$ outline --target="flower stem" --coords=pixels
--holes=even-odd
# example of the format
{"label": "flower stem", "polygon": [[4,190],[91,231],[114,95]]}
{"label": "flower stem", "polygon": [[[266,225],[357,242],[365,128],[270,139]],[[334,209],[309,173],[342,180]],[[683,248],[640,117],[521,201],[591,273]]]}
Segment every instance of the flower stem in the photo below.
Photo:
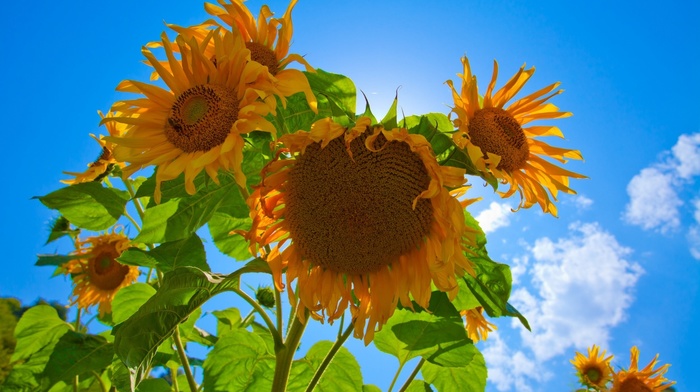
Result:
{"label": "flower stem", "polygon": [[419,362],[413,371],[398,392],[402,392],[406,391],[409,386],[420,370],[425,362],[425,358],[421,358]]}
{"label": "flower stem", "polygon": [[320,365],[306,389],[306,392],[311,392],[319,381],[328,365],[330,364],[335,355],[345,342],[348,338],[354,329],[353,323],[351,323],[344,332],[338,338],[327,354],[323,361]]}
{"label": "flower stem", "polygon": [[97,380],[100,385],[101,391],[104,392],[108,392],[108,390],[100,374],[93,370],[94,371],[90,371]]}
{"label": "flower stem", "polygon": [[273,290],[275,294],[276,316],[277,328],[278,332],[283,330],[283,315],[282,313],[283,309],[281,301],[281,295],[279,291],[273,286]]}
{"label": "flower stem", "polygon": [[404,364],[405,363],[401,363],[395,374],[389,387],[388,392],[391,392],[403,368]]}
{"label": "flower stem", "polygon": [[233,288],[232,291],[239,295],[243,299],[251,305],[261,316],[265,322],[271,334],[275,344],[275,348],[281,347],[284,345],[279,331],[277,329],[267,313],[255,300],[242,290],[238,288]]}
{"label": "flower stem", "polygon": [[182,365],[184,369],[187,380],[191,391],[195,392],[198,391],[198,387],[194,379],[189,363],[185,350],[180,337],[180,332],[179,326],[175,328],[173,336]]}
{"label": "flower stem", "polygon": [[[272,392],[284,392],[286,389],[294,355],[304,332],[307,322],[301,322],[298,317],[295,317],[285,341],[281,348],[276,351],[276,361],[275,372],[272,387]],[[306,311],[306,317],[308,321],[308,311]]]}

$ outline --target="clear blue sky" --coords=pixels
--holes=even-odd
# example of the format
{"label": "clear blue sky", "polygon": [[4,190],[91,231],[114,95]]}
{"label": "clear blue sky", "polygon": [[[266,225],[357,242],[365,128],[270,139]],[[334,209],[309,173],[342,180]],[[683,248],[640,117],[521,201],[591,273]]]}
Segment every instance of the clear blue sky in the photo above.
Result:
{"label": "clear blue sky", "polygon": [[[400,85],[400,107],[406,115],[448,111],[452,100],[444,81],[461,71],[459,57],[468,54],[482,92],[489,80],[493,59],[500,61],[501,84],[524,62],[538,69],[526,90],[531,92],[557,80],[567,92],[555,98],[556,105],[575,114],[557,122],[567,140],[551,140],[552,145],[580,149],[586,159],[566,166],[591,178],[572,182],[581,197],[562,196],[558,220],[533,210],[503,213],[514,201],[495,198],[475,180],[473,194],[485,197],[470,210],[488,223],[491,256],[515,267],[514,300],[533,324],[532,333],[498,319],[499,332],[480,344],[490,369],[489,391],[523,390],[528,391],[574,390],[575,380],[569,361],[575,351],[597,342],[617,355],[616,365],[628,366],[628,348],[638,344],[644,365],[658,352],[662,363],[673,363],[667,377],[678,381],[678,390],[687,392],[694,386],[699,340],[700,222],[700,197],[697,181],[700,174],[700,75],[700,10],[697,2],[647,2],[381,1],[300,1],[294,12],[295,33],[291,51],[303,54],[312,66],[351,77],[368,96],[377,115],[384,114]],[[187,26],[207,18],[200,1],[125,1],[117,2],[10,2],[4,6],[0,24],[2,47],[0,106],[3,110],[4,153],[0,157],[5,173],[5,199],[2,209],[5,272],[0,275],[0,296],[18,296],[25,304],[39,297],[65,302],[71,287],[62,277],[50,279],[51,269],[33,267],[36,253],[68,252],[66,244],[43,246],[52,212],[30,198],[59,188],[63,170],[80,171],[98,155],[97,145],[87,134],[99,132],[97,110],[106,111],[117,97],[114,88],[123,79],[148,80],[149,69],[141,63],[140,46],[159,37],[164,21]],[[395,366],[391,359],[353,340],[348,345],[361,363],[366,381],[387,389]],[[209,247],[210,264],[223,273],[236,267]],[[232,297],[220,297],[205,306],[209,310],[236,304]],[[270,0],[271,9],[281,16],[288,3]],[[319,336],[333,337],[336,328],[315,327]],[[247,2],[256,14],[262,1]]]}

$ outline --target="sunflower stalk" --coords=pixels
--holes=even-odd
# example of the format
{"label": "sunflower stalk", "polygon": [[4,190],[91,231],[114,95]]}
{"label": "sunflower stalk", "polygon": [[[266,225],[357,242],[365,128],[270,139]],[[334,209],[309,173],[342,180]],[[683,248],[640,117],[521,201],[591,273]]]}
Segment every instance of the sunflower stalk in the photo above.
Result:
{"label": "sunflower stalk", "polygon": [[240,289],[235,287],[231,289],[243,299],[247,302],[260,314],[268,328],[272,336],[275,346],[276,350],[284,345],[280,333],[277,329],[267,313],[255,300],[246,293]]}
{"label": "sunflower stalk", "polygon": [[394,376],[388,389],[388,392],[391,392],[403,368],[404,364],[405,363],[401,363],[398,368]]}
{"label": "sunflower stalk", "polygon": [[399,390],[399,392],[405,392],[408,388],[411,383],[415,378],[425,362],[425,358],[421,358],[419,362],[414,369],[402,386]]}
{"label": "sunflower stalk", "polygon": [[354,329],[354,323],[350,323],[343,333],[340,335],[329,351],[316,371],[312,379],[306,389],[306,392],[312,392],[316,385],[320,380],[327,367],[331,362],[338,351],[349,337]]}
{"label": "sunflower stalk", "polygon": [[[191,391],[197,391],[198,387],[192,373],[186,353],[180,336],[179,325],[175,330],[173,336],[174,341],[188,382]],[[173,378],[176,378],[176,372],[175,374]]]}
{"label": "sunflower stalk", "polygon": [[271,390],[274,392],[284,392],[286,389],[292,364],[293,358],[302,336],[308,323],[308,309],[305,312],[305,322],[300,321],[298,317],[295,317],[284,343],[279,349],[276,349],[276,361],[275,372]]}

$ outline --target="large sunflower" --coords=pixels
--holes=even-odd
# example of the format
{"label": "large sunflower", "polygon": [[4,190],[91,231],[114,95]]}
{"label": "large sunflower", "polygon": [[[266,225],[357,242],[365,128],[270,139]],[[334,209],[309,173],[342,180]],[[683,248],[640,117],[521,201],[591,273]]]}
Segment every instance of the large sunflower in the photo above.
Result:
{"label": "large sunflower", "polygon": [[[194,178],[204,169],[215,182],[219,168],[232,171],[238,184],[245,187],[245,177],[241,170],[244,140],[240,135],[256,130],[275,132],[274,126],[264,118],[274,105],[274,100],[256,85],[259,78],[268,74],[260,64],[248,61],[249,53],[240,39],[230,33],[213,30],[200,41],[180,36],[172,44],[164,34],[161,42],[167,56],[168,66],[164,67],[146,47],[142,53],[169,89],[164,89],[150,84],[128,80],[119,84],[117,90],[144,94],[143,98],[118,102],[115,106],[124,116],[103,119],[131,125],[124,136],[107,138],[115,144],[114,155],[117,160],[131,163],[123,170],[127,176],[147,165],[157,165],[155,200],[160,202],[160,184],[184,173],[186,190],[191,194],[195,193]],[[212,43],[217,58],[210,58],[204,54],[205,48]],[[177,46],[180,58],[173,53],[173,45]]]}
{"label": "large sunflower", "polygon": [[607,383],[611,380],[612,374],[612,369],[610,363],[613,357],[612,355],[605,357],[605,350],[599,354],[599,347],[595,345],[588,349],[588,357],[577,351],[574,359],[570,361],[574,366],[580,381],[582,385],[599,390],[605,387]]}
{"label": "large sunflower", "polygon": [[72,254],[76,258],[63,265],[64,273],[71,274],[74,285],[72,305],[77,303],[79,308],[84,309],[97,304],[100,315],[111,313],[111,303],[114,296],[120,289],[135,282],[139,275],[139,268],[121,264],[115,260],[129,247],[129,238],[117,232],[112,232],[88,238],[84,241],[76,240],[76,249]]}
{"label": "large sunflower", "polygon": [[[107,175],[112,169],[116,165],[123,167],[123,163],[118,162],[115,160],[112,152],[114,147],[113,143],[107,140],[102,135],[98,138],[93,134],[89,135],[98,142],[101,148],[100,154],[97,159],[88,165],[88,169],[83,172],[65,172],[63,173],[73,176],[73,179],[61,180],[62,183],[72,185],[86,182],[99,181]],[[120,136],[126,131],[127,125],[113,122],[107,122],[106,127],[110,136]],[[106,117],[117,117],[122,114],[116,113],[108,112]],[[103,120],[106,116],[101,112],[97,112]]]}
{"label": "large sunflower", "polygon": [[292,11],[298,0],[291,0],[285,13],[282,18],[272,18],[273,14],[267,5],[262,6],[257,20],[241,0],[217,0],[221,7],[211,3],[205,3],[205,10],[210,14],[217,17],[226,24],[241,34],[245,42],[246,47],[250,50],[252,60],[266,66],[269,72],[275,79],[276,93],[284,104],[286,104],[285,98],[299,92],[303,92],[312,110],[317,111],[317,101],[304,74],[300,70],[286,68],[290,63],[297,62],[303,65],[309,73],[315,71],[301,55],[289,53],[291,41],[293,34]]}
{"label": "large sunflower", "polygon": [[[463,249],[474,241],[472,234],[465,225],[463,208],[474,200],[459,201],[456,197],[463,194],[464,169],[439,166],[428,141],[422,136],[408,133],[406,129],[386,130],[378,126],[370,127],[370,119],[363,117],[349,130],[327,118],[314,122],[310,132],[301,131],[283,136],[278,140],[284,147],[278,154],[290,153],[290,159],[275,159],[263,171],[263,180],[248,200],[253,220],[252,228],[247,234],[254,255],[260,247],[274,246],[269,252],[262,251],[272,270],[277,289],[283,290],[282,274],[286,268],[286,283],[291,302],[296,298],[291,283],[296,280],[299,302],[296,314],[303,319],[307,308],[315,319],[333,321],[350,307],[355,323],[354,335],[368,344],[373,338],[376,326],[381,329],[400,301],[403,306],[412,307],[411,298],[423,307],[428,307],[432,285],[454,297],[458,290],[456,277],[475,272]],[[458,188],[451,192],[446,187]]]}
{"label": "large sunflower", "polygon": [[668,371],[670,364],[666,364],[654,370],[658,361],[658,353],[654,358],[647,366],[640,370],[638,365],[639,359],[639,350],[635,345],[631,349],[630,360],[630,366],[628,370],[621,370],[613,375],[613,383],[611,392],[657,392],[665,390],[676,383],[664,378],[664,374]]}
{"label": "large sunflower", "polygon": [[564,90],[553,91],[560,85],[555,83],[514,102],[507,107],[505,106],[522,88],[534,73],[534,67],[526,70],[524,66],[501,88],[493,94],[499,67],[495,61],[493,75],[481,102],[479,97],[476,77],[472,75],[467,57],[462,57],[463,74],[458,74],[462,80],[461,93],[457,92],[451,80],[446,82],[451,89],[455,106],[452,111],[456,116],[454,123],[458,129],[452,138],[459,147],[465,149],[478,170],[487,176],[493,175],[502,182],[510,185],[509,191],[499,192],[502,197],[509,197],[517,191],[522,195],[519,207],[528,208],[537,203],[544,211],[556,216],[558,212],[547,191],[555,201],[559,191],[575,194],[568,186],[569,178],[587,178],[582,175],[564,169],[547,161],[543,157],[553,158],[563,163],[568,159],[583,159],[579,151],[554,147],[534,137],[544,136],[563,136],[560,130],[553,126],[524,126],[534,120],[570,117],[571,112],[562,112],[554,105],[546,101]]}

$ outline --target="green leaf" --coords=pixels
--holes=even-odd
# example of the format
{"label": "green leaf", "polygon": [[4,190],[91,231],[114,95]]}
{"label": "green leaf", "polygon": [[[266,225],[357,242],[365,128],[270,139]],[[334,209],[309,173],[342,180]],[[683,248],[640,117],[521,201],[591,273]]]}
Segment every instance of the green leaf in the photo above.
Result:
{"label": "green leaf", "polygon": [[98,374],[110,364],[114,355],[113,345],[100,336],[83,334],[71,331],[67,331],[59,340],[52,353],[44,371],[43,375],[47,377],[51,384],[61,381],[70,381],[75,377],[94,371]]}
{"label": "green leaf", "polygon": [[24,313],[16,325],[14,334],[17,342],[12,358],[13,362],[21,359],[25,359],[36,353],[46,346],[58,341],[61,336],[71,329],[70,325],[59,318],[57,311],[52,306],[44,305],[38,305],[31,308]]}
{"label": "green leaf", "polygon": [[267,350],[267,346],[262,338],[253,333],[243,329],[235,329],[221,336],[204,362],[204,375],[203,388],[207,391],[229,391],[233,392],[267,390],[271,389],[275,365],[275,355]]}
{"label": "green leaf", "polygon": [[375,385],[371,384],[366,384],[362,386],[362,392],[381,392],[381,389]]}
{"label": "green leaf", "polygon": [[69,236],[73,238],[79,233],[79,229],[74,230],[70,228],[70,223],[64,216],[59,216],[51,223],[49,236],[45,244],[50,243],[64,236]]}
{"label": "green leaf", "polygon": [[388,353],[398,358],[400,364],[404,364],[414,357],[421,356],[432,362],[447,366],[458,366],[464,363],[464,356],[469,354],[472,345],[466,334],[463,322],[459,313],[449,301],[445,293],[438,291],[431,293],[429,312],[414,304],[415,312],[408,309],[398,309],[383,327],[381,331],[377,332],[374,339],[374,344],[380,351]]}
{"label": "green leaf", "polygon": [[146,374],[159,346],[171,336],[177,326],[184,321],[205,302],[215,295],[239,286],[239,274],[260,270],[260,262],[251,262],[244,267],[227,276],[205,272],[193,267],[184,267],[178,268],[166,274],[158,291],[126,321],[114,327],[113,332],[115,336],[115,350],[120,359],[127,365],[131,372],[132,387],[136,385]]}
{"label": "green leaf", "polygon": [[135,283],[119,290],[115,295],[112,302],[112,320],[114,324],[119,324],[125,321],[131,316],[157,292],[151,285],[144,283]]}
{"label": "green leaf", "polygon": [[241,328],[242,317],[241,317],[239,309],[235,308],[228,308],[228,309],[212,311],[212,313],[217,319],[217,335],[220,336],[237,329]]}
{"label": "green leaf", "polygon": [[381,120],[381,124],[385,129],[390,130],[398,127],[397,118],[398,93],[398,90],[392,104],[384,118]]}
{"label": "green leaf", "polygon": [[[76,259],[76,255],[60,255],[55,254],[51,255],[37,255],[38,259],[35,265],[38,266],[60,266],[72,260]],[[81,257],[85,257],[84,255]]]}
{"label": "green leaf", "polygon": [[158,261],[150,255],[148,251],[136,247],[132,247],[127,249],[116,259],[119,263],[127,265],[145,267],[150,268],[154,268],[158,266]]}
{"label": "green leaf", "polygon": [[433,391],[429,384],[422,380],[416,380],[414,379],[409,385],[407,389],[406,388],[406,392],[433,392]]}
{"label": "green leaf", "polygon": [[[270,144],[273,140],[272,136],[269,132],[255,131],[248,134],[245,139],[246,143],[243,150],[243,161],[241,165],[241,169],[246,178],[246,183],[248,188],[261,182],[261,170],[272,158],[273,154],[271,150]],[[227,204],[232,204],[236,207],[245,209],[247,217],[247,206],[243,197],[239,194],[227,199]],[[240,216],[232,213],[233,216]]]}
{"label": "green leaf", "polygon": [[248,243],[243,235],[233,234],[230,233],[235,230],[241,230],[248,231],[251,227],[253,221],[249,218],[239,218],[220,212],[215,212],[208,223],[211,236],[217,248],[223,253],[240,261],[250,259],[252,256],[248,248]]}
{"label": "green leaf", "polygon": [[277,138],[288,133],[294,133],[299,130],[309,131],[312,123],[318,118],[318,114],[313,111],[309,106],[304,93],[297,93],[287,98],[286,108],[282,106],[281,101],[278,100],[277,111],[275,116],[277,132]]}
{"label": "green leaf", "polygon": [[340,116],[345,115],[351,120],[353,120],[356,107],[357,92],[353,81],[349,78],[343,75],[330,73],[317,68],[315,73],[304,72],[307,77],[312,90],[317,97],[321,102],[320,96],[327,98],[334,116]]}
{"label": "green leaf", "polygon": [[376,118],[375,117],[371,111],[370,105],[368,100],[367,97],[363,91],[362,94],[365,100],[365,110],[360,116],[366,117],[370,118],[372,124],[376,124],[377,122]]}
{"label": "green leaf", "polygon": [[155,379],[146,379],[140,384],[136,390],[136,392],[170,392],[172,389],[170,384],[163,378],[157,378]]}
{"label": "green leaf", "polygon": [[426,362],[421,369],[421,372],[425,381],[436,387],[438,392],[457,392],[484,391],[486,387],[487,371],[485,362],[482,354],[477,352],[470,360],[468,365],[461,367],[443,367]]}
{"label": "green leaf", "polygon": [[129,199],[128,193],[117,189],[104,187],[100,182],[90,182],[65,187],[41,197],[37,197],[43,204],[49,208],[57,210],[71,223],[79,227],[94,231],[104,230],[114,225],[124,212],[126,203]]}
{"label": "green leaf", "polygon": [[[362,389],[363,385],[362,375],[360,367],[357,361],[347,348],[341,347],[334,356],[332,361],[325,370],[314,390],[321,392],[325,391],[329,392],[342,391],[354,392]],[[318,368],[333,345],[333,342],[327,341],[319,341],[311,347],[304,358],[293,361],[288,388],[288,391],[304,391]]]}
{"label": "green leaf", "polygon": [[207,271],[211,270],[207,263],[204,246],[201,240],[195,233],[183,240],[163,243],[154,249],[148,252],[149,256],[157,261],[157,267],[163,272],[168,272],[180,267],[189,266],[195,267]]}
{"label": "green leaf", "polygon": [[[221,204],[229,198],[233,197],[240,192],[231,174],[221,171],[219,175],[220,186],[210,181],[207,185],[200,187],[195,195],[178,198],[173,198],[167,201],[162,200],[162,204],[150,207],[146,210],[141,231],[134,241],[144,243],[158,243],[181,240],[189,237],[208,221]],[[143,184],[142,189],[147,185]]]}

